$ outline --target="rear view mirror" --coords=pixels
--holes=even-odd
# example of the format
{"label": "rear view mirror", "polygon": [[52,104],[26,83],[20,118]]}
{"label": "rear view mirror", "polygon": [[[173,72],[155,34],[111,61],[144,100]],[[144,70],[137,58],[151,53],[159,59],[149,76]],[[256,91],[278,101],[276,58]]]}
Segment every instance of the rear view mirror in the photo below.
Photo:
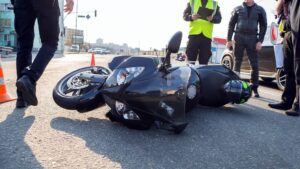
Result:
{"label": "rear view mirror", "polygon": [[270,40],[273,45],[277,44],[278,36],[278,27],[276,23],[272,22],[271,24],[270,31]]}
{"label": "rear view mirror", "polygon": [[170,40],[167,47],[167,51],[171,53],[177,53],[179,50],[182,38],[182,33],[183,32],[179,31],[175,33]]}

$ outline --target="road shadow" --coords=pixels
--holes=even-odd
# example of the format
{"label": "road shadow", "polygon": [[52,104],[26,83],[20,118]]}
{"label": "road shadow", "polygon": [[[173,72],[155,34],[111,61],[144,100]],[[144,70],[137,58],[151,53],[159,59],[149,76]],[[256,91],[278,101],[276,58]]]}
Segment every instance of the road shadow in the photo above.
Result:
{"label": "road shadow", "polygon": [[[187,118],[189,124],[185,131],[178,136],[170,132],[159,130],[155,128],[145,131],[131,130],[118,123],[112,123],[106,119],[89,118],[87,121],[76,120],[62,117],[51,120],[51,127],[56,129],[84,139],[88,148],[98,154],[106,157],[115,162],[119,163],[123,169],[142,168],[154,168],[158,169],[165,168],[254,168],[299,168],[300,164],[299,120],[293,119],[274,112],[254,107],[247,105],[238,105],[214,108],[198,106],[192,112],[188,113]],[[296,127],[291,131],[287,132],[291,127]]]}
{"label": "road shadow", "polygon": [[39,162],[38,162],[30,148],[25,142],[25,136],[27,132],[32,125],[36,117],[30,116],[24,118],[26,109],[15,109],[12,113],[7,116],[6,120],[0,123],[0,169],[14,169],[18,168],[29,169],[38,169],[43,168]]}
{"label": "road shadow", "polygon": [[258,100],[268,103],[266,104],[273,103],[278,103],[279,101],[275,99],[268,98],[261,96],[257,98],[255,97],[250,98],[253,99]]}

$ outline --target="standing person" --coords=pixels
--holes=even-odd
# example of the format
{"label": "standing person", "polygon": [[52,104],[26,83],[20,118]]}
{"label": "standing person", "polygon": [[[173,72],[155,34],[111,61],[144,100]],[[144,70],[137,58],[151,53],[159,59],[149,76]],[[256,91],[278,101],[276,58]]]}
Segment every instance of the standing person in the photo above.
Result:
{"label": "standing person", "polygon": [[198,57],[199,64],[208,64],[209,59],[211,56],[211,42],[213,29],[213,25],[221,22],[222,19],[219,7],[217,2],[213,0],[191,0],[187,5],[187,7],[184,12],[184,16],[183,17],[185,21],[189,21],[190,23],[189,28],[190,26],[189,35],[189,40],[187,45],[186,54],[188,58],[189,63],[194,64]]}
{"label": "standing person", "polygon": [[284,71],[286,75],[286,81],[284,90],[282,94],[282,101],[278,103],[271,103],[268,105],[272,108],[283,110],[287,110],[291,108],[295,110],[299,109],[299,101],[295,101],[294,105],[293,103],[296,96],[296,85],[294,69],[294,56],[293,51],[292,34],[291,29],[290,22],[288,18],[289,13],[288,8],[288,4],[284,2],[286,0],[279,0],[277,1],[276,10],[277,16],[280,16],[281,20],[279,32],[280,31],[284,38],[283,40],[284,62]]}
{"label": "standing person", "polygon": [[[299,101],[300,89],[300,40],[299,42],[300,36],[300,8],[299,10],[300,4],[300,0],[288,0],[291,4],[289,9],[290,11],[290,15],[289,15],[291,26],[292,33],[292,37],[294,56],[294,65],[296,84],[296,96],[298,101]],[[294,116],[299,116],[300,114],[300,112],[299,107],[298,109],[289,111],[286,112],[287,115]]]}
{"label": "standing person", "polygon": [[[234,8],[229,24],[227,40],[228,41],[226,45],[229,49],[233,46],[232,39],[233,33],[235,32],[234,38],[235,42],[234,53],[235,58],[234,71],[239,74],[241,66],[243,60],[244,50],[246,50],[252,71],[251,72],[251,86],[256,98],[259,97],[258,88],[259,83],[258,56],[257,51],[261,50],[262,46],[262,42],[263,42],[267,27],[267,23],[266,14],[265,10],[260,6],[255,3],[254,0],[244,0],[243,4],[235,8]],[[258,30],[258,23],[259,25],[259,33]]]}
{"label": "standing person", "polygon": [[[17,88],[17,97],[16,108],[22,108],[31,105],[37,106],[38,102],[36,95],[36,83],[41,76],[50,60],[51,60],[57,48],[59,37],[59,21],[60,11],[59,7],[58,0],[11,0],[14,7],[15,21],[15,28],[17,35],[17,57],[16,61],[17,73],[17,80],[16,84]],[[36,57],[32,63],[32,52],[34,37],[34,26],[37,19],[40,35],[42,45]],[[73,0],[66,0],[65,11],[69,13],[73,10]]]}

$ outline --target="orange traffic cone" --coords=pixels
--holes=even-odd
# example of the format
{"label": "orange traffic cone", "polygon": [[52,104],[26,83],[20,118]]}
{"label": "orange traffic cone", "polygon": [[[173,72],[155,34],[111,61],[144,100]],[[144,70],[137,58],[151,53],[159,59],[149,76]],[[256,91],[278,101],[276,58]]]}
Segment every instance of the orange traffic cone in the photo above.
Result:
{"label": "orange traffic cone", "polygon": [[94,68],[95,64],[95,60],[94,53],[92,53],[91,66],[93,66]]}
{"label": "orange traffic cone", "polygon": [[7,93],[7,92],[4,79],[4,74],[1,63],[1,57],[0,60],[0,103],[11,101],[17,99],[12,97]]}

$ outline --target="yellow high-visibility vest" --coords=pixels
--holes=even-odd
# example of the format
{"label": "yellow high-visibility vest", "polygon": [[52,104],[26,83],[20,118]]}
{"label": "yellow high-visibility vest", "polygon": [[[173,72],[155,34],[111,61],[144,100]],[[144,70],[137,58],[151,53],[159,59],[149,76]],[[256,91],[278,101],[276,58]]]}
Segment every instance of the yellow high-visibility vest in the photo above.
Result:
{"label": "yellow high-visibility vest", "polygon": [[[213,23],[212,23],[209,21],[201,19],[196,19],[198,20],[191,21],[189,26],[190,28],[189,35],[197,35],[203,33],[205,37],[210,38],[211,40],[212,36],[213,28]],[[191,9],[191,14],[194,14],[198,12],[199,8],[203,7],[202,6],[202,4],[201,0],[190,0],[190,4],[192,11]],[[208,0],[208,1],[205,7],[207,9],[212,10],[212,11],[213,16],[216,12],[217,6],[218,5],[216,1],[210,0]]]}

